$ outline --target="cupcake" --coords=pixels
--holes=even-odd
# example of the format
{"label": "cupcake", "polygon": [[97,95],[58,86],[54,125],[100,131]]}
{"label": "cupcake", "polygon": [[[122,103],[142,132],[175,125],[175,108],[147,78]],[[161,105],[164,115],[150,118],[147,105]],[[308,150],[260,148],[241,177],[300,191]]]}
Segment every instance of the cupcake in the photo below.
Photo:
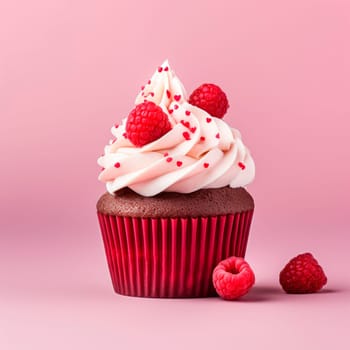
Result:
{"label": "cupcake", "polygon": [[105,148],[104,155],[97,160],[102,169],[98,179],[106,184],[106,191],[97,202],[97,211],[109,269],[115,292],[124,295],[146,297],[205,297],[216,294],[211,281],[212,271],[218,262],[232,255],[244,257],[254,208],[254,200],[244,187],[254,179],[255,166],[249,151],[243,143],[239,131],[230,127],[222,118],[228,109],[227,97],[219,87],[213,84],[203,84],[188,97],[181,82],[165,61],[157,70],[138,95],[135,104],[128,117],[112,127],[111,131],[114,137]]}

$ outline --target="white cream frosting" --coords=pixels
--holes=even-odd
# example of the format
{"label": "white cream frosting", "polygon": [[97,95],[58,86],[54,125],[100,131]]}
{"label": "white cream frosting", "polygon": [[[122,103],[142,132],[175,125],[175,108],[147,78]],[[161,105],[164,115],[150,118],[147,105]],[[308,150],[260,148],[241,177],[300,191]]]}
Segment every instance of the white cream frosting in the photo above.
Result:
{"label": "white cream frosting", "polygon": [[125,129],[127,118],[122,121],[121,125],[113,126],[111,130],[114,138],[105,148],[104,155],[98,159],[98,164],[103,168],[98,179],[105,182],[108,192],[113,193],[122,188],[128,187],[139,194],[145,196],[154,196],[164,191],[171,192],[187,193],[206,188],[216,188],[228,186],[235,187],[244,187],[254,179],[255,173],[255,165],[249,151],[242,142],[239,131],[229,127],[224,120],[212,116],[203,110],[188,103],[185,90],[181,82],[170,68],[167,60],[157,70],[136,98],[135,105],[146,101],[152,101],[161,107],[168,116],[172,126],[171,130],[158,139],[141,147],[136,147],[126,138]]}

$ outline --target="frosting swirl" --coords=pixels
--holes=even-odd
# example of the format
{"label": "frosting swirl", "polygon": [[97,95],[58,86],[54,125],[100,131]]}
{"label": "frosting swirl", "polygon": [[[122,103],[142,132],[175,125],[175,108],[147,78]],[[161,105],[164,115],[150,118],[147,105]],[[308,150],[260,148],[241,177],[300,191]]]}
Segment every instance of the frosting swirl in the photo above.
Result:
{"label": "frosting swirl", "polygon": [[170,68],[166,60],[157,70],[136,98],[135,105],[146,101],[151,101],[159,105],[168,116],[172,129],[160,138],[142,147],[136,147],[127,139],[125,130],[127,118],[123,119],[121,125],[114,125],[111,130],[114,138],[105,148],[103,156],[98,159],[98,164],[103,168],[98,179],[106,183],[108,192],[113,193],[124,187],[128,187],[139,194],[145,196],[153,196],[164,191],[171,192],[188,193],[205,188],[215,188],[227,186],[236,187],[244,187],[253,180],[255,175],[255,167],[254,162],[248,150],[243,143],[239,131],[231,128],[221,119],[212,116],[203,110],[188,103],[185,90],[181,82]]}

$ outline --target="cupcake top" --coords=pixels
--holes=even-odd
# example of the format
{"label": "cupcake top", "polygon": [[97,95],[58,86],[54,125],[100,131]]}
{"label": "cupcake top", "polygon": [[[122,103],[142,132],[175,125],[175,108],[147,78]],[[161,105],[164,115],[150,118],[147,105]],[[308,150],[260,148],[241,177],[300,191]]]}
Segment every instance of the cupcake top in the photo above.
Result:
{"label": "cupcake top", "polygon": [[246,186],[254,179],[255,165],[249,151],[242,142],[239,131],[230,127],[222,118],[228,107],[226,95],[219,87],[213,84],[204,84],[194,91],[188,100],[184,87],[166,60],[157,70],[138,95],[135,102],[136,107],[130,112],[129,116],[111,128],[114,139],[105,147],[104,154],[97,160],[102,169],[98,179],[106,183],[107,191],[112,194],[121,189],[126,187],[143,196],[149,197],[164,192],[190,193],[202,189],[218,188],[229,186],[233,188]]}

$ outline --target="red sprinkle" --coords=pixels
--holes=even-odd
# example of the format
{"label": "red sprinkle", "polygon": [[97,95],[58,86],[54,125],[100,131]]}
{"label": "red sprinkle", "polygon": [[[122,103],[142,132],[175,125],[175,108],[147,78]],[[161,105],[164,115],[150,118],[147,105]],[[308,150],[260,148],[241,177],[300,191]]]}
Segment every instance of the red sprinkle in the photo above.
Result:
{"label": "red sprinkle", "polygon": [[176,164],[178,167],[181,167],[183,163],[182,161],[177,161]]}
{"label": "red sprinkle", "polygon": [[168,151],[167,153],[166,151],[163,156],[166,157],[169,155]]}
{"label": "red sprinkle", "polygon": [[173,109],[169,109],[168,111],[170,115],[171,114],[173,113]]}
{"label": "red sprinkle", "polygon": [[190,140],[191,139],[190,135],[186,130],[184,133],[183,131],[183,136],[186,140]]}
{"label": "red sprinkle", "polygon": [[120,163],[118,162],[114,164],[115,169],[116,168],[119,168],[120,167]]}
{"label": "red sprinkle", "polygon": [[193,133],[195,133],[195,132],[197,128],[196,127],[192,127],[191,129],[190,127],[190,131]]}
{"label": "red sprinkle", "polygon": [[181,97],[181,95],[174,95],[175,102],[176,101],[180,101]]}
{"label": "red sprinkle", "polygon": [[170,157],[166,158],[167,163],[168,162],[170,162],[174,159],[171,157]]}
{"label": "red sprinkle", "polygon": [[158,72],[162,72],[163,68],[161,67],[159,67],[158,70]]}
{"label": "red sprinkle", "polygon": [[125,138],[127,138],[127,133],[125,132],[121,135]]}
{"label": "red sprinkle", "polygon": [[210,118],[206,118],[206,122],[209,123],[213,120]]}
{"label": "red sprinkle", "polygon": [[215,137],[219,139],[220,138],[220,134],[218,132]]}
{"label": "red sprinkle", "polygon": [[150,94],[153,98],[154,96],[154,92],[150,92]]}
{"label": "red sprinkle", "polygon": [[166,90],[167,97],[170,99],[171,95],[171,92],[168,90]]}
{"label": "red sprinkle", "polygon": [[205,141],[205,137],[203,136],[201,136],[200,139],[200,141]]}
{"label": "red sprinkle", "polygon": [[174,106],[174,109],[178,109],[179,107],[176,103]]}
{"label": "red sprinkle", "polygon": [[186,112],[185,110],[185,113],[188,117],[191,113],[191,112],[187,110]]}
{"label": "red sprinkle", "polygon": [[182,125],[183,125],[187,128],[191,127],[190,126],[190,123],[187,121],[182,120],[180,121]]}
{"label": "red sprinkle", "polygon": [[119,127],[119,124],[115,124],[114,127],[117,128]]}
{"label": "red sprinkle", "polygon": [[209,163],[205,163],[203,164],[204,168],[208,168],[209,167]]}
{"label": "red sprinkle", "polygon": [[239,162],[238,165],[243,171],[246,167],[242,162]]}
{"label": "red sprinkle", "polygon": [[151,80],[147,80],[149,81],[146,83],[150,85],[151,84]]}
{"label": "red sprinkle", "polygon": [[169,69],[170,68],[166,66],[164,69],[164,71],[168,71]]}
{"label": "red sprinkle", "polygon": [[116,142],[117,140],[117,138],[115,138],[114,140],[113,138],[112,144]]}
{"label": "red sprinkle", "polygon": [[145,88],[145,86],[141,86],[141,90],[144,90]]}

